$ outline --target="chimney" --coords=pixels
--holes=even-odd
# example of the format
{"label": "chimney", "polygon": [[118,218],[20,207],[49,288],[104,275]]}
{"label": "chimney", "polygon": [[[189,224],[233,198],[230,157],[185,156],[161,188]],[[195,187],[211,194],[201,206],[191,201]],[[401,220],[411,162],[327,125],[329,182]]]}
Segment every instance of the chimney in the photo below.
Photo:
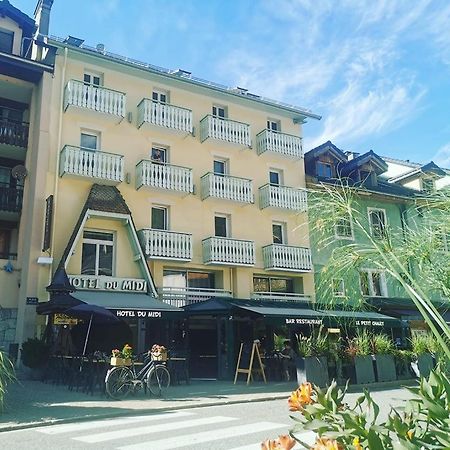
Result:
{"label": "chimney", "polygon": [[35,11],[34,15],[37,28],[37,36],[40,37],[44,36],[48,36],[49,32],[50,14],[53,3],[54,0],[38,0]]}

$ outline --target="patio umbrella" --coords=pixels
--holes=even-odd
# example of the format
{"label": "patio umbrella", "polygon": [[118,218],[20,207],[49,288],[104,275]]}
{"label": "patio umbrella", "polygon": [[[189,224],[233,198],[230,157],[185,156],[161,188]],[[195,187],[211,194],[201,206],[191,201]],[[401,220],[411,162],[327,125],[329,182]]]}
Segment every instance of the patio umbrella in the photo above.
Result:
{"label": "patio umbrella", "polygon": [[65,313],[66,314],[73,317],[78,318],[89,320],[89,322],[84,344],[83,353],[84,357],[86,350],[91,328],[93,323],[115,323],[120,322],[120,319],[110,311],[103,307],[91,304],[83,303],[66,310]]}
{"label": "patio umbrella", "polygon": [[81,304],[85,304],[86,303],[74,297],[67,292],[58,293],[52,294],[51,299],[47,302],[39,303],[36,308],[37,313],[41,315],[48,315],[58,313],[65,313],[67,309],[74,307]]}

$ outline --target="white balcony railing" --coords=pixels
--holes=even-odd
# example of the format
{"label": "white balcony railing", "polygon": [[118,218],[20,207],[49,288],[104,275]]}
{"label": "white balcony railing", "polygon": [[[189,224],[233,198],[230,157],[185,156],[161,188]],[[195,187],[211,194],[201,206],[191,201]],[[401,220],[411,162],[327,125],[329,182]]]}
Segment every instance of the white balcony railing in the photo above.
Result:
{"label": "white balcony railing", "polygon": [[246,203],[253,203],[254,199],[252,181],[248,179],[240,178],[227,175],[218,175],[210,172],[201,177],[202,200],[211,197]]}
{"label": "white balcony railing", "polygon": [[99,151],[85,149],[67,145],[61,150],[60,165],[60,176],[67,174],[110,181],[117,183],[123,182],[124,177],[124,159],[122,155],[113,154]]}
{"label": "white balcony railing", "polygon": [[223,297],[227,298],[232,297],[232,293],[223,289],[203,288],[173,287],[164,287],[159,290],[160,298],[161,300],[174,306],[181,307],[200,302],[205,301],[213,297]]}
{"label": "white balcony railing", "polygon": [[217,237],[210,237],[202,241],[203,253],[203,260],[205,264],[220,264],[227,265],[250,266],[255,265],[255,245],[253,241],[232,239],[231,238]]}
{"label": "white balcony railing", "polygon": [[165,230],[153,229],[143,229],[139,231],[139,237],[146,256],[150,258],[159,259],[163,259],[183,261],[192,261],[192,234],[174,232]]}
{"label": "white balcony railing", "polygon": [[310,296],[302,294],[283,292],[253,292],[250,297],[255,300],[270,300],[282,302],[294,302],[307,303],[311,302]]}
{"label": "white balcony railing", "polygon": [[306,211],[307,207],[307,194],[306,190],[293,188],[285,186],[279,186],[267,184],[259,188],[259,200],[260,208],[263,209],[268,207],[272,207],[290,210],[293,211]]}
{"label": "white balcony railing", "polygon": [[126,94],[99,86],[87,84],[80,81],[70,80],[67,84],[65,90],[65,97],[64,101],[65,109],[69,106],[74,106],[120,117],[125,117],[126,109]]}
{"label": "white balcony railing", "polygon": [[312,267],[311,255],[311,251],[309,248],[289,246],[281,244],[273,244],[263,247],[264,268],[267,270],[301,271],[311,271]]}
{"label": "white balcony railing", "polygon": [[172,130],[188,133],[193,133],[193,127],[192,110],[164,103],[155,102],[149,99],[143,99],[138,106],[138,127],[141,127],[145,123],[161,127],[168,128]]}
{"label": "white balcony railing", "polygon": [[202,142],[209,138],[235,144],[246,147],[251,147],[251,138],[250,125],[243,123],[227,119],[220,118],[210,115],[206,115],[200,122],[200,138]]}
{"label": "white balcony railing", "polygon": [[173,165],[153,163],[153,162],[146,160],[141,160],[136,167],[136,190],[143,186],[151,187],[161,189],[174,191],[187,194],[192,193],[194,189],[193,182],[192,170],[188,168]]}
{"label": "white balcony railing", "polygon": [[295,158],[303,158],[303,151],[302,140],[300,137],[283,133],[276,132],[268,130],[264,130],[257,134],[256,138],[257,154],[260,155],[263,153],[268,151]]}

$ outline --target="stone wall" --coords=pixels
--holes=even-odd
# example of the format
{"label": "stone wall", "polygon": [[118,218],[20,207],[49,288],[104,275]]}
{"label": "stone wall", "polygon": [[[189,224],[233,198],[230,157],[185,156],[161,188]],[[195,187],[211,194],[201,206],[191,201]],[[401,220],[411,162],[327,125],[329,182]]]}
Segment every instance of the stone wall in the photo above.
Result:
{"label": "stone wall", "polygon": [[17,318],[17,308],[0,308],[0,349],[1,349],[7,352],[9,351],[9,344],[15,341],[16,328]]}

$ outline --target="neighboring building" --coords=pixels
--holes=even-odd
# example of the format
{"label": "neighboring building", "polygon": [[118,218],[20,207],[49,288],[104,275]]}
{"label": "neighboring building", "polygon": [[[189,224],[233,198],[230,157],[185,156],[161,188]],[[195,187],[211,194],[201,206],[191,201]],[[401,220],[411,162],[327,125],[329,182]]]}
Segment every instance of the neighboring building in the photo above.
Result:
{"label": "neighboring building", "polygon": [[37,3],[36,14],[39,18],[38,23],[11,5],[7,0],[0,2],[0,288],[0,347],[12,353],[14,358],[17,354],[17,345],[10,347],[13,343],[22,342],[23,336],[35,334],[36,324],[34,298],[39,288],[39,269],[37,259],[41,252],[44,210],[43,201],[46,188],[46,176],[49,153],[49,123],[54,54],[54,49],[48,45],[44,36],[48,33],[49,11],[53,0],[42,0]]}

